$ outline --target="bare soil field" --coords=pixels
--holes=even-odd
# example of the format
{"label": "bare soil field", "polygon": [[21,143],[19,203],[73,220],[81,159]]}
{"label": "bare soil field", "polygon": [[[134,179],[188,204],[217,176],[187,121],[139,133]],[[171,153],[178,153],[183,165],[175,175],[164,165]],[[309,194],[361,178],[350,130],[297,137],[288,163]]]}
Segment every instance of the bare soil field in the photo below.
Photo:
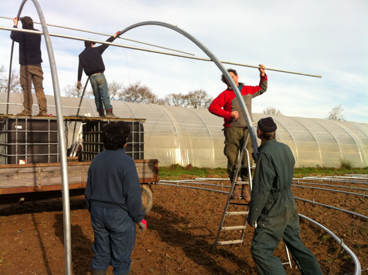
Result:
{"label": "bare soil field", "polygon": [[[243,244],[239,245],[217,246],[215,250],[211,251],[227,198],[226,194],[209,191],[160,185],[152,185],[154,204],[152,210],[146,217],[149,229],[144,232],[138,232],[132,258],[131,274],[258,274],[250,252],[250,246],[254,228],[247,226]],[[65,268],[62,202],[60,200],[11,206],[0,210],[0,274],[65,274]],[[317,221],[335,233],[359,258],[363,270],[368,268],[368,221],[360,217],[298,200],[297,201],[299,213]],[[354,274],[354,264],[352,259],[333,238],[318,227],[301,218],[301,237],[305,244],[316,256],[325,274]],[[93,232],[88,211],[84,207],[83,197],[71,199],[72,254],[73,274],[90,274],[91,259],[93,255],[91,248],[93,241]],[[368,217],[368,198],[307,188],[293,187],[295,197],[330,205],[352,211]],[[283,262],[287,261],[284,246],[281,242],[275,253]],[[293,261],[291,268],[285,264],[286,274],[301,274]],[[355,187],[367,188],[367,186],[354,184]],[[220,187],[216,189],[227,191],[230,189]],[[111,266],[106,274],[112,274]],[[348,190],[353,193],[359,190]]]}

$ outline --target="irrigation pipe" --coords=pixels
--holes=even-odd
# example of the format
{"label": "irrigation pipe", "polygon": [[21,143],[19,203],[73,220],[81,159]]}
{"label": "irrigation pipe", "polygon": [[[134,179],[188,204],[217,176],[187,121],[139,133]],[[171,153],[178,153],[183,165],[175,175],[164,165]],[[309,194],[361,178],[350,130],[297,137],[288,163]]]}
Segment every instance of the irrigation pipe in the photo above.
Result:
{"label": "irrigation pipe", "polygon": [[295,178],[292,180],[305,181],[317,181],[336,182],[340,182],[351,183],[368,184],[367,179],[361,178],[350,178],[350,181],[349,178],[332,178],[326,177],[328,178],[310,177],[305,177],[303,178]]}
{"label": "irrigation pipe", "polygon": [[361,273],[361,265],[358,258],[350,248],[344,244],[342,239],[338,238],[334,233],[327,228],[313,220],[301,214],[297,214],[302,218],[303,218],[316,225],[322,229],[334,238],[340,245],[352,258],[354,262],[355,268],[355,272],[354,274],[360,275]]}
{"label": "irrigation pipe", "polygon": [[[97,43],[104,44],[131,49],[167,55],[191,59],[203,61],[213,61],[213,59],[209,58],[197,57],[188,55],[171,53],[172,52],[159,51],[150,49],[131,46],[120,44],[114,43],[98,40],[86,38],[72,36],[53,33],[49,33],[50,36],[58,37],[63,38],[84,41],[89,41]],[[291,71],[277,69],[266,67],[266,70],[292,74],[307,76],[320,78],[323,76],[319,75],[309,74]],[[40,31],[34,31],[14,28],[4,27],[0,26],[0,30],[17,31],[35,33],[40,34],[44,33]],[[224,64],[236,65],[238,66],[254,68],[259,68],[259,66],[245,64],[241,63],[237,63],[228,61],[218,61]]]}
{"label": "irrigation pipe", "polygon": [[[342,239],[338,238],[332,231],[315,221],[303,215],[298,213],[298,214],[301,218],[305,219],[321,228],[323,230],[333,237],[340,245],[351,257],[353,260],[355,268],[355,272],[352,274],[360,275],[361,273],[361,265],[358,258],[355,254],[349,247],[344,244]],[[165,183],[161,183],[161,181],[155,184],[170,186],[177,187],[189,188],[203,190],[208,191],[212,191],[220,193],[228,194],[229,192],[211,189],[197,187],[180,185],[178,183],[180,182],[176,181],[175,180],[176,184]],[[354,213],[354,215],[361,216],[358,214]],[[367,219],[368,219],[368,217],[362,216]],[[335,209],[340,210],[340,209],[335,208]],[[322,205],[325,206],[327,205]]]}
{"label": "irrigation pipe", "polygon": [[[293,181],[293,183],[302,184],[316,185],[321,186],[326,186],[338,188],[355,189],[357,190],[368,191],[368,189],[364,188],[362,188],[350,186],[333,185],[329,184],[323,184],[307,182],[299,182],[299,181],[297,182]],[[294,184],[293,186],[295,186]]]}
{"label": "irrigation pipe", "polygon": [[340,193],[349,194],[359,196],[368,197],[368,195],[364,194],[355,193],[351,192],[336,190],[332,189],[322,188],[306,186],[301,186],[293,184],[291,186],[295,187],[304,188],[316,189],[319,190],[328,191]]}
{"label": "irrigation pipe", "polygon": [[[231,186],[227,185],[218,185],[206,183],[193,182],[193,181],[186,180],[182,181],[178,180],[172,181],[166,180],[168,181],[160,181],[157,184],[167,185],[181,187],[198,189],[202,190],[220,192],[226,194],[230,193],[229,192],[217,190],[215,189],[211,189],[196,187],[181,185],[178,184],[180,183],[195,184],[200,185],[211,186],[222,187],[231,188]],[[364,219],[368,219],[368,217],[355,212],[350,211],[340,208],[335,207],[328,205],[327,205],[313,201],[308,200],[296,197],[294,198],[297,200],[299,200],[317,205],[318,205],[344,212],[348,214],[358,216]],[[331,190],[327,189],[330,191],[337,191],[335,190]],[[173,185],[168,183],[173,182]],[[351,194],[355,194],[357,193],[348,193]],[[304,187],[307,188],[311,188],[309,187]]]}

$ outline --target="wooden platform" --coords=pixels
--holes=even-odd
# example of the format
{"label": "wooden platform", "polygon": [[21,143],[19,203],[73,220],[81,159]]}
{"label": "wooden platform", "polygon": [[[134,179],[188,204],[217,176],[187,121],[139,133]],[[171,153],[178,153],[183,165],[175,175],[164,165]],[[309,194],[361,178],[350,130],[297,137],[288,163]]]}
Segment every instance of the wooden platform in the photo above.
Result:
{"label": "wooden platform", "polygon": [[[16,164],[0,165],[0,195],[11,194],[37,192],[62,190],[61,169],[60,163],[39,163],[37,164]],[[87,178],[90,162],[68,162],[68,177],[69,189],[80,189],[86,187]],[[139,178],[141,184],[148,183],[158,182],[159,178],[158,176],[159,172],[158,163],[158,159],[151,159],[147,160],[134,160],[136,165]]]}
{"label": "wooden platform", "polygon": [[[65,121],[76,121],[80,122],[93,121],[107,121],[111,120],[116,121],[134,121],[145,122],[146,120],[147,119],[139,118],[124,118],[116,117],[118,118],[98,117],[77,116],[64,116],[63,119]],[[8,115],[0,114],[0,119],[3,118],[16,118],[39,119],[43,120],[47,119],[56,120],[58,116],[47,116],[43,117],[29,116],[24,116]]]}

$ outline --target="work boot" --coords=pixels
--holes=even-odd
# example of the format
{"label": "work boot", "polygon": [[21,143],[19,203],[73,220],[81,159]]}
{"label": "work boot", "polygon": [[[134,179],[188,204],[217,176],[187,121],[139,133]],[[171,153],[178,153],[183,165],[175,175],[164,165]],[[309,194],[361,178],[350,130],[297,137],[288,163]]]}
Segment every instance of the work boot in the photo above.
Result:
{"label": "work boot", "polygon": [[34,116],[37,117],[47,117],[48,115],[46,112],[42,111],[41,111],[36,115]]}
{"label": "work boot", "polygon": [[108,109],[110,110],[106,110],[106,117],[111,118],[119,118],[113,114],[112,109]]}
{"label": "work boot", "polygon": [[18,116],[32,116],[32,112],[30,111],[23,110],[23,111],[15,115]]}
{"label": "work boot", "polygon": [[243,185],[241,192],[242,199],[246,201],[248,204],[251,201],[251,197],[249,189],[247,186]]}
{"label": "work boot", "polygon": [[105,117],[105,114],[103,108],[102,110],[98,110],[99,114],[99,117]]}
{"label": "work boot", "polygon": [[98,270],[92,269],[92,275],[106,275],[106,270]]}
{"label": "work boot", "polygon": [[239,186],[237,185],[235,185],[233,192],[231,196],[231,199],[236,200],[240,200],[240,195]]}

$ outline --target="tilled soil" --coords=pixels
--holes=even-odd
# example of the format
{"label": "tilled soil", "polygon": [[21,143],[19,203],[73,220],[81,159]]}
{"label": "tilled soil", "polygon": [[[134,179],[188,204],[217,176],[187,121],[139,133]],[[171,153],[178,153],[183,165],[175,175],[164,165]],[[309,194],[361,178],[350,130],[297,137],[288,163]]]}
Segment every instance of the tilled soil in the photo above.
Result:
{"label": "tilled soil", "polygon": [[[149,229],[144,232],[138,232],[132,258],[131,274],[258,274],[250,252],[250,245],[254,229],[247,226],[243,244],[219,246],[212,250],[218,228],[227,198],[226,194],[210,191],[159,185],[152,185],[154,204],[152,210],[146,217]],[[53,201],[11,206],[0,211],[0,274],[65,274],[65,267],[62,201]],[[358,257],[362,270],[368,269],[368,223],[366,219],[311,203],[297,200],[298,209],[300,213],[316,221],[326,227],[339,237]],[[325,274],[353,274],[355,269],[353,260],[332,237],[317,226],[300,218],[302,241],[316,256]],[[84,207],[83,197],[71,200],[72,258],[73,274],[90,274],[91,259],[93,255],[91,248],[93,241],[93,232],[88,211]],[[364,197],[307,188],[293,187],[295,197],[333,206],[368,216],[368,198]],[[275,253],[284,262],[288,262],[284,246],[281,242]],[[221,239],[236,239],[239,232],[230,231],[220,235]],[[245,220],[238,216],[225,221],[229,225],[240,225]],[[285,264],[286,274],[301,274],[293,261],[292,268]],[[363,191],[351,189],[346,191],[364,194]],[[354,184],[355,187],[367,188],[367,185]],[[236,206],[238,210],[244,210],[246,206]],[[228,188],[215,187],[219,190],[228,191]],[[210,186],[199,186],[203,188],[216,189]],[[111,266],[106,274],[112,274]],[[210,184],[221,184],[211,180]]]}

